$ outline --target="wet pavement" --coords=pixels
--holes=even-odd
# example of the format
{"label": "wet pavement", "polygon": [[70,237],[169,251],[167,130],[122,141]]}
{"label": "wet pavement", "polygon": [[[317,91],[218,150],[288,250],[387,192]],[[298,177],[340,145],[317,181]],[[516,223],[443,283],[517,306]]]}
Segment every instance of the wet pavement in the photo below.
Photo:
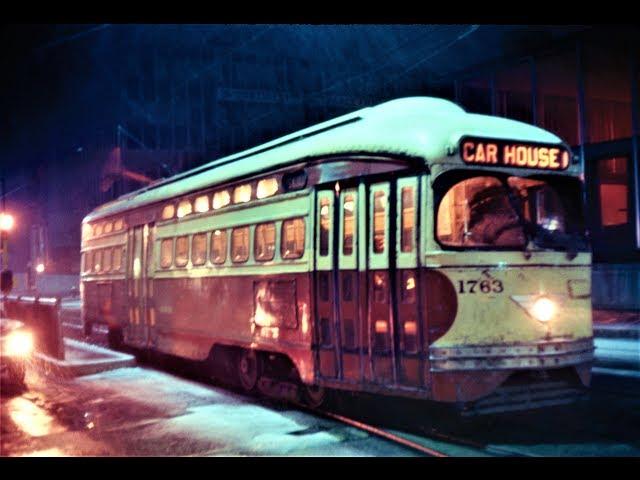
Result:
{"label": "wet pavement", "polygon": [[[411,456],[419,453],[349,426],[272,400],[244,396],[229,389],[214,385],[175,369],[166,372],[145,364],[134,368],[125,368],[72,379],[55,378],[31,369],[27,375],[28,390],[23,392],[2,388],[0,451],[1,456],[201,456]],[[529,412],[464,418],[430,402],[365,395],[341,395],[331,401],[329,409],[333,412],[408,436],[449,455],[598,456],[640,456],[640,374],[612,375],[605,369],[596,369],[590,395],[579,403]]]}
{"label": "wet pavement", "polygon": [[309,456],[412,456],[414,452],[351,427],[276,403],[240,395],[228,390],[146,367],[134,367],[115,370],[69,380],[50,377],[31,369],[27,377],[28,391],[22,392],[4,386],[1,392],[0,451],[1,456],[218,456],[292,455]]}

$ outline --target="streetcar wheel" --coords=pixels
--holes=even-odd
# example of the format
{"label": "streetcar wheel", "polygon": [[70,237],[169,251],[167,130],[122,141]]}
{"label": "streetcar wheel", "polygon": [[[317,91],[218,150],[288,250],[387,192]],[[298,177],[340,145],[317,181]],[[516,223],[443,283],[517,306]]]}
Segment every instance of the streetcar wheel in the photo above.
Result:
{"label": "streetcar wheel", "polygon": [[237,365],[238,378],[243,389],[248,393],[253,392],[256,387],[260,374],[261,367],[259,358],[255,351],[251,350],[243,350],[239,355]]}
{"label": "streetcar wheel", "polygon": [[303,387],[303,399],[304,403],[313,408],[318,408],[324,404],[326,400],[327,396],[325,388],[321,386],[315,385],[308,385],[304,384]]}

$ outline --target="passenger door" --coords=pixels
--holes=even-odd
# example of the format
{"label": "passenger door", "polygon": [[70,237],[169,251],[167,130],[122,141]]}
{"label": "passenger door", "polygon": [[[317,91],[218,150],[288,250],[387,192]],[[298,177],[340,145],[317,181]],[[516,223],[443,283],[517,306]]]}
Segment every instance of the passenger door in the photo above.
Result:
{"label": "passenger door", "polygon": [[125,341],[129,344],[137,347],[144,348],[148,346],[149,336],[149,326],[150,320],[147,305],[147,297],[149,293],[148,277],[149,279],[148,268],[152,245],[150,238],[150,231],[153,223],[134,227],[129,234],[129,249],[131,253],[127,264],[128,268],[129,320],[128,325],[124,330]]}

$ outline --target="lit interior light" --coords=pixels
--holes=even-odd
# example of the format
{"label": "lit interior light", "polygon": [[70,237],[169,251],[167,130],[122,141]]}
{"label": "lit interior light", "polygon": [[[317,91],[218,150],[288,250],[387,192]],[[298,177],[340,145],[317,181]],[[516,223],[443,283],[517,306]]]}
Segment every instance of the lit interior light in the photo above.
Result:
{"label": "lit interior light", "polygon": [[344,210],[348,211],[349,212],[353,212],[354,210],[354,202],[352,201],[345,201],[344,204]]}
{"label": "lit interior light", "polygon": [[208,196],[204,195],[206,196],[201,196],[195,199],[195,211],[199,213],[207,212],[209,209],[209,201]]}
{"label": "lit interior light", "polygon": [[271,178],[267,179],[263,179],[258,182],[256,195],[258,199],[260,199],[275,195],[278,190],[278,182],[276,178]]}
{"label": "lit interior light", "polygon": [[555,316],[557,309],[557,304],[550,299],[546,297],[539,297],[533,304],[531,308],[531,314],[537,319],[542,322],[546,322]]}
{"label": "lit interior light", "polygon": [[33,337],[29,332],[21,331],[17,331],[10,334],[8,337],[6,345],[6,351],[9,356],[26,356],[33,350]]}
{"label": "lit interior light", "polygon": [[180,202],[177,211],[177,217],[180,218],[192,213],[192,205],[190,201],[187,200],[185,201]]}
{"label": "lit interior light", "polygon": [[38,263],[36,267],[36,272],[39,273],[43,273],[45,271],[45,267],[43,263]]}
{"label": "lit interior light", "polygon": [[329,213],[329,206],[327,205],[323,205],[321,208],[320,214],[323,216],[327,216]]}
{"label": "lit interior light", "polygon": [[238,186],[234,189],[233,200],[234,203],[245,203],[251,201],[251,194],[252,188],[251,184],[246,184]]}
{"label": "lit interior light", "polygon": [[230,204],[230,195],[228,190],[222,190],[214,194],[213,201],[213,209],[216,210]]}

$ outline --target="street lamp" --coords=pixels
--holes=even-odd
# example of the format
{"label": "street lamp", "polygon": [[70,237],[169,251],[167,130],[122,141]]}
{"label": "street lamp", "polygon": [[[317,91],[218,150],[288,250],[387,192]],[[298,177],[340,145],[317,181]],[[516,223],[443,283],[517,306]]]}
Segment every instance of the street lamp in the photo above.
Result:
{"label": "street lamp", "polygon": [[6,232],[11,231],[14,225],[14,220],[13,216],[7,213],[3,212],[1,213],[0,214],[0,231]]}

